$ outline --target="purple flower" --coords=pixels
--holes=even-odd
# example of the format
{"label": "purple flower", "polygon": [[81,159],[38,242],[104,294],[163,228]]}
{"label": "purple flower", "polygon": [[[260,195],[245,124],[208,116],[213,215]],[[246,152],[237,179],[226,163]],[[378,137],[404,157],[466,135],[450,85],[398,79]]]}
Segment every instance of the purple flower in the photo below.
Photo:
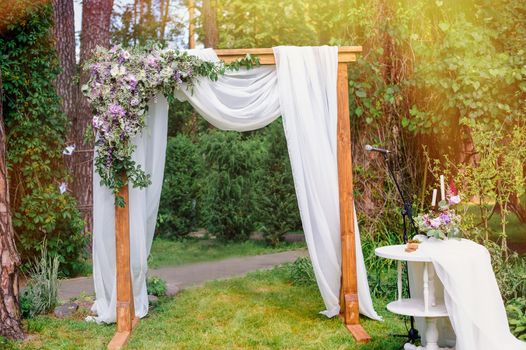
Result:
{"label": "purple flower", "polygon": [[150,55],[146,58],[146,62],[148,66],[155,68],[159,68],[159,65],[157,59],[153,55]]}
{"label": "purple flower", "polygon": [[131,90],[135,91],[136,87],[138,83],[137,78],[132,74],[130,74],[126,76],[126,80],[128,83]]}
{"label": "purple flower", "polygon": [[451,219],[449,215],[445,213],[441,213],[439,217],[442,222],[446,225],[448,225],[451,221]]}
{"label": "purple flower", "polygon": [[441,222],[440,216],[439,218],[431,219],[430,222],[430,226],[433,228],[438,228],[440,226]]}
{"label": "purple flower", "polygon": [[114,118],[117,117],[124,117],[126,113],[126,110],[120,105],[115,103],[111,103],[108,109],[109,114],[113,116]]}
{"label": "purple flower", "polygon": [[174,73],[174,78],[177,83],[177,84],[181,84],[182,82],[181,76],[181,72],[180,71],[176,69]]}
{"label": "purple flower", "polygon": [[133,106],[137,106],[140,102],[138,98],[137,97],[133,97],[130,102],[131,105]]}

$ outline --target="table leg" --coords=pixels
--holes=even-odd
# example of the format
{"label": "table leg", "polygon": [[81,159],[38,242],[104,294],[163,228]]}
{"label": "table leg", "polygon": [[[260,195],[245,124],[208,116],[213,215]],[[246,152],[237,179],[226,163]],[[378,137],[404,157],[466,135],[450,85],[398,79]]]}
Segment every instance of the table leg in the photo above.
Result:
{"label": "table leg", "polygon": [[425,318],[426,322],[426,330],[425,332],[426,346],[416,346],[412,344],[408,343],[404,345],[404,350],[454,350],[454,348],[442,348],[438,346],[439,333],[437,325],[438,318]]}
{"label": "table leg", "polygon": [[397,273],[397,278],[398,296],[398,300],[401,301],[402,299],[402,261],[399,260],[398,262]]}
{"label": "table leg", "polygon": [[429,280],[428,267],[428,263],[424,263],[423,280],[423,291],[424,305],[424,309],[426,313],[429,311]]}

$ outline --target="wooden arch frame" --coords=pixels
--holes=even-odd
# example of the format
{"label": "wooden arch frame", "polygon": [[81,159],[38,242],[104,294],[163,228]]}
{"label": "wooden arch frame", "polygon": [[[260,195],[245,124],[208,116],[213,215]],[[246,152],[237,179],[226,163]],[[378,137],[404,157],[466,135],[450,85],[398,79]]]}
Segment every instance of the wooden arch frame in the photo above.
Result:
{"label": "wooden arch frame", "polygon": [[[337,104],[338,109],[337,136],[338,140],[337,149],[339,188],[340,221],[342,256],[342,280],[340,292],[340,316],[347,328],[358,342],[368,342],[371,338],[359,323],[359,310],[357,284],[355,238],[352,163],[349,108],[348,95],[348,64],[356,61],[357,54],[362,52],[362,46],[347,46],[338,48]],[[117,330],[107,349],[120,349],[126,344],[138,320],[135,316],[130,264],[129,212],[127,205],[123,208],[115,206],[115,214],[117,297]],[[255,48],[251,49],[231,49],[215,50],[218,57],[226,62],[232,62],[249,54],[259,57],[261,65],[275,65],[275,58],[272,48]],[[119,193],[128,204],[129,197],[127,186],[121,188]]]}

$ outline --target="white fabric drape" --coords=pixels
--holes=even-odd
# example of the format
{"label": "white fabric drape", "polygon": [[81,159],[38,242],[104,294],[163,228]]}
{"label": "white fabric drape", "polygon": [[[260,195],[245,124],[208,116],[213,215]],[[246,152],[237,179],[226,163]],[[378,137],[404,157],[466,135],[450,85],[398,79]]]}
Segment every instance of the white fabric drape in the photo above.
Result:
{"label": "white fabric drape", "polygon": [[[204,78],[200,79],[192,90],[184,88],[177,93],[177,98],[188,100],[202,116],[215,126],[224,130],[248,131],[264,127],[282,114],[302,223],[309,251],[318,284],[326,309],[323,313],[329,317],[337,315],[339,311],[339,298],[341,259],[336,141],[337,106],[336,91],[337,67],[337,47],[276,47],[274,51],[277,63],[276,67],[264,67],[227,73],[214,82]],[[110,322],[115,320],[115,278],[102,281],[99,275],[94,273],[97,296],[96,310],[99,315],[98,321]],[[360,312],[373,319],[380,319],[372,305],[361,248],[358,226],[355,222],[358,288]],[[147,310],[147,298],[144,286],[144,275],[135,275],[146,273],[146,260],[139,259],[134,271],[133,282],[136,295],[136,309],[139,317],[139,310]],[[94,238],[114,235],[113,224],[108,217],[107,222],[112,225],[94,225]],[[190,51],[195,55],[207,60],[216,61],[217,57],[212,49]],[[103,250],[103,254],[114,256],[114,237]],[[115,273],[115,258],[106,258],[104,263],[112,265],[109,273]],[[141,250],[148,253],[154,226],[143,243],[149,248]],[[113,207],[113,198],[101,197],[106,203],[100,207]],[[130,217],[135,217],[135,211],[143,209],[132,206]],[[155,209],[158,205],[159,195],[156,191],[156,196]],[[107,210],[105,215],[113,215],[113,210]],[[140,143],[136,153],[142,152]],[[94,215],[103,215],[98,209]],[[132,250],[132,260],[137,257]],[[158,185],[162,185],[162,173]],[[94,201],[94,209],[99,204]],[[164,148],[158,152],[164,154]],[[136,239],[132,233],[132,242]],[[94,260],[100,256],[94,254]]]}
{"label": "white fabric drape", "polygon": [[[440,281],[438,285],[439,299],[442,294],[454,333],[448,331],[449,323],[445,318],[440,331],[441,344],[453,345],[454,334],[456,335],[455,350],[493,350],[497,349],[516,350],[526,350],[526,343],[519,340],[512,335],[508,327],[508,321],[504,305],[491,264],[490,255],[486,248],[469,240],[454,240],[440,241],[429,239],[420,244],[420,249],[427,255],[431,257],[436,274]],[[421,293],[417,283],[411,287],[417,286],[416,290],[412,289],[412,293],[416,296]],[[413,276],[413,280],[421,279],[422,274]]]}
{"label": "white fabric drape", "polygon": [[[163,179],[166,146],[167,140],[168,104],[166,98],[162,95],[149,102],[149,115],[147,119],[147,127],[143,130],[142,134],[133,141],[137,147],[132,159],[151,175],[152,184],[145,189],[139,189],[129,186],[130,239],[131,269],[136,316],[143,317],[148,313],[148,299],[146,287],[147,259],[149,255],[154,233]],[[108,323],[115,322],[116,316],[116,271],[115,248],[115,220],[114,197],[109,189],[100,185],[100,176],[94,171],[93,182],[93,275],[96,299],[92,309],[97,315],[95,321]]]}

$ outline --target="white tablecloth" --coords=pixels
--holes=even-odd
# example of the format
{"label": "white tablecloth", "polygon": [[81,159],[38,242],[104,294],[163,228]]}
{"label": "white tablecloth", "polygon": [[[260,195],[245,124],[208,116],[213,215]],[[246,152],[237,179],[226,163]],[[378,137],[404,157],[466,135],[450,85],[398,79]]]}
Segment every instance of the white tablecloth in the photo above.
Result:
{"label": "white tablecloth", "polygon": [[[456,334],[456,350],[505,350],[526,349],[526,343],[518,340],[510,332],[504,305],[491,264],[490,255],[486,248],[469,240],[448,240],[444,241],[429,239],[420,244],[419,250],[431,257],[437,276],[436,287],[439,299],[443,297],[450,319],[450,323],[444,320],[440,326],[441,334],[441,344],[451,346]],[[415,263],[410,263],[410,281],[412,296],[421,295],[421,277],[415,277],[423,275],[415,269],[421,268]],[[423,324],[419,322],[420,334],[424,334]]]}

